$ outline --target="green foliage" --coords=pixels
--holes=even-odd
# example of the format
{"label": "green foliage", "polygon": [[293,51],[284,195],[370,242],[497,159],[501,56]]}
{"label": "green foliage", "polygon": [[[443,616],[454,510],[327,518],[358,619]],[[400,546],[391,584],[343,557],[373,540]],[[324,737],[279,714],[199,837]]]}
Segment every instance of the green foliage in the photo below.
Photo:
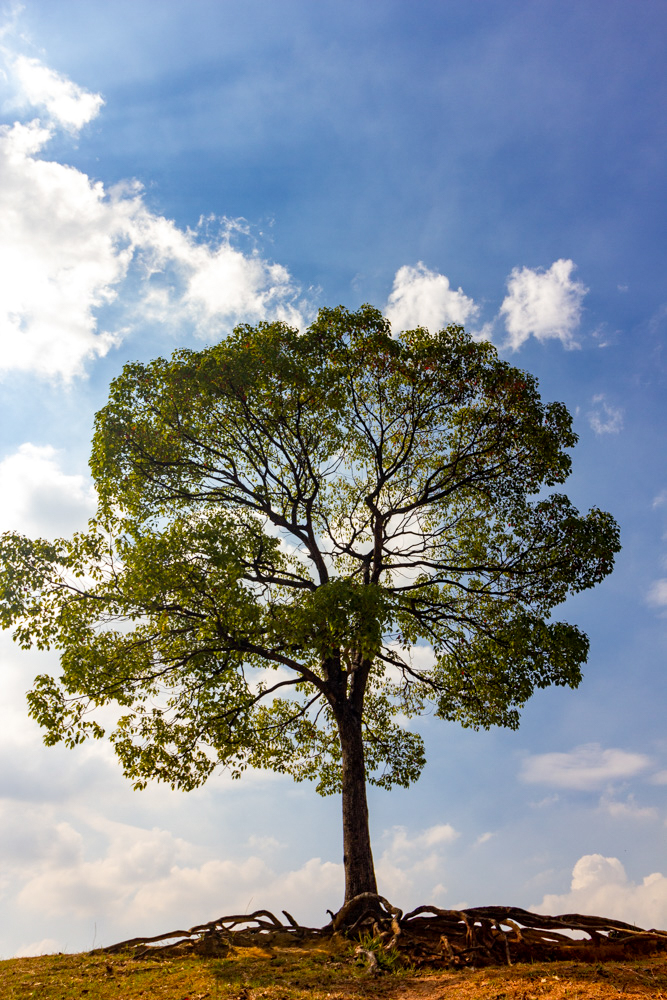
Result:
{"label": "green foliage", "polygon": [[99,512],[87,532],[51,544],[10,533],[0,537],[0,622],[22,645],[61,650],[61,678],[38,677],[28,701],[50,744],[105,735],[97,709],[112,704],[120,708],[110,736],[125,772],[139,788],[154,777],[186,789],[201,783],[220,764],[239,777],[248,766],[269,768],[316,782],[322,795],[340,789],[342,761],[339,728],[345,712],[362,720],[367,780],[384,787],[415,781],[424,763],[423,744],[404,721],[428,708],[465,726],[518,725],[520,710],[537,687],[578,684],[589,641],[576,627],[550,620],[553,609],[570,594],[594,586],[610,572],[620,543],[614,518],[596,509],[582,516],[561,493],[544,491],[566,481],[576,438],[565,406],[541,403],[535,378],[499,359],[492,344],[475,342],[458,326],[432,334],[421,328],[394,337],[381,313],[367,305],[357,312],[326,308],[303,335],[281,323],[240,326],[227,340],[200,351],[177,351],[171,359],[128,364],[111,386],[108,404],[97,415],[91,465],[99,497]]}
{"label": "green foliage", "polygon": [[[397,947],[386,948],[385,944],[381,938],[366,931],[359,939],[358,943],[351,944],[350,949],[351,953],[355,955],[359,963],[363,962],[363,952],[368,952],[375,956],[378,972],[396,975],[414,975],[416,971],[415,967],[402,956]],[[361,954],[358,949],[362,949]]]}

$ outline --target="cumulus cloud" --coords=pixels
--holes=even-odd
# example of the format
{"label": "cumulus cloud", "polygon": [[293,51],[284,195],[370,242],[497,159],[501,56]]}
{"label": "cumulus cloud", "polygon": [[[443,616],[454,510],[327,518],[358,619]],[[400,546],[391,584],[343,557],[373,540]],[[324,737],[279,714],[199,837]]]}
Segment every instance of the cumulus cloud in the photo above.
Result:
{"label": "cumulus cloud", "polygon": [[397,270],[385,310],[385,314],[396,331],[422,326],[432,331],[438,330],[450,324],[464,325],[468,320],[476,316],[479,309],[472,299],[466,296],[461,289],[455,290],[450,287],[449,279],[444,275],[429,269],[420,261],[415,267],[405,265]]}
{"label": "cumulus cloud", "polygon": [[[269,858],[277,844],[255,841],[246,857],[220,859],[198,846],[157,827],[148,829],[107,819],[89,811],[79,810],[79,820],[61,820],[55,810],[35,805],[30,812],[30,822],[40,829],[30,840],[30,851],[18,845],[16,817],[3,841],[3,849],[18,877],[17,907],[22,914],[41,913],[46,917],[104,922],[104,934],[121,937],[141,929],[144,933],[166,931],[172,926],[186,926],[232,912],[250,912],[259,906],[277,910],[288,909],[302,922],[320,925],[327,919],[324,907],[336,908],[342,898],[344,881],[343,865],[314,856],[296,867],[281,867]],[[409,906],[446,893],[442,880],[445,850],[460,836],[450,824],[438,824],[416,833],[397,826],[383,834],[384,848],[376,867],[385,892]],[[91,857],[92,844],[101,844]]]}
{"label": "cumulus cloud", "polygon": [[625,819],[642,821],[647,820],[653,820],[657,818],[657,810],[653,807],[641,807],[636,802],[634,796],[630,795],[624,802],[605,796],[600,800],[600,809],[615,819]]}
{"label": "cumulus cloud", "polygon": [[[48,844],[37,863],[34,858],[26,868],[17,901],[22,911],[43,913],[48,916],[98,920],[103,916],[107,927],[117,934],[148,928],[165,931],[174,926],[189,925],[227,913],[252,911],[257,906],[291,910],[299,920],[320,924],[326,921],[325,905],[337,906],[343,891],[343,865],[313,857],[293,870],[276,870],[260,851],[238,860],[203,857],[203,850],[163,829],[146,829],[89,815],[85,836],[69,822],[50,822],[46,811],[41,818],[48,833]],[[92,842],[91,830],[102,836],[104,847],[99,857],[87,857],[86,845]]]}
{"label": "cumulus cloud", "polygon": [[425,851],[441,845],[450,843],[457,839],[460,834],[449,824],[437,824],[417,834],[410,835],[404,826],[396,826],[389,832],[390,843],[385,852],[385,856],[390,856],[395,860],[417,854],[421,855]]}
{"label": "cumulus cloud", "polygon": [[221,219],[218,238],[202,242],[198,238],[216,219],[202,219],[196,230],[182,231],[170,221],[149,212],[143,206],[134,216],[131,232],[141,273],[147,282],[139,304],[139,317],[175,327],[190,323],[200,335],[210,336],[222,333],[238,322],[257,322],[262,319],[279,319],[298,327],[304,322],[303,310],[310,314],[309,306],[303,302],[296,304],[298,291],[286,267],[263,259],[257,251],[245,254],[231,244],[233,236],[244,229],[236,220]]}
{"label": "cumulus cloud", "polygon": [[662,608],[667,607],[667,578],[662,578],[653,582],[647,594],[647,601],[649,605]]}
{"label": "cumulus cloud", "polygon": [[647,875],[640,884],[631,881],[619,859],[598,854],[589,854],[581,857],[573,868],[570,892],[560,895],[550,894],[532,908],[540,912],[554,915],[574,912],[604,916],[625,921],[646,928],[667,928],[667,877],[658,872]]}
{"label": "cumulus cloud", "polygon": [[18,949],[14,954],[14,958],[28,957],[54,954],[58,949],[58,942],[52,938],[45,938],[38,941],[31,942]]}
{"label": "cumulus cloud", "polygon": [[52,134],[36,120],[28,125],[0,126],[0,371],[20,370],[67,378],[81,373],[86,360],[103,355],[118,341],[118,334],[99,330],[95,312],[116,297],[118,284],[125,276],[133,253],[127,239],[129,222],[139,203],[134,198],[107,196],[101,184],[92,182],[85,174],[68,166],[35,158]]}
{"label": "cumulus cloud", "polygon": [[571,278],[575,265],[572,260],[560,259],[553,263],[549,269],[513,268],[507,283],[508,293],[500,308],[508,335],[508,345],[516,351],[532,335],[541,341],[558,338],[567,349],[578,346],[573,336],[580,323],[583,299],[588,290],[582,283]]}
{"label": "cumulus cloud", "polygon": [[44,109],[48,116],[60,125],[73,131],[79,131],[83,126],[96,117],[104,103],[102,96],[85,90],[64,76],[46,66],[37,59],[20,55],[8,61],[9,68],[15,78],[18,92],[17,103],[21,105]]}
{"label": "cumulus cloud", "polygon": [[642,754],[618,749],[603,749],[598,743],[590,743],[578,747],[569,752],[556,752],[529,756],[523,760],[520,775],[521,779],[526,782],[576,790],[590,790],[599,788],[611,781],[630,778],[647,768],[650,763],[649,758]]}
{"label": "cumulus cloud", "polygon": [[155,322],[178,330],[185,326],[203,337],[217,336],[238,322],[277,318],[299,325],[303,319],[297,300],[299,291],[286,268],[266,260],[256,251],[245,253],[231,243],[238,227],[222,219],[215,238],[209,236],[212,220],[205,220],[195,230],[182,230],[171,221],[147,210],[139,184],[130,182],[108,189],[81,171],[44,157],[44,150],[58,127],[79,129],[97,113],[102,98],[87,93],[32,58],[7,59],[20,85],[19,102],[45,108],[46,118],[0,126],[0,371],[18,371],[67,380],[83,373],[88,362],[105,354],[134,328]]}
{"label": "cumulus cloud", "polygon": [[27,535],[51,538],[69,535],[74,531],[84,529],[95,508],[96,496],[90,480],[82,475],[64,473],[60,465],[58,452],[50,446],[38,446],[25,442],[17,451],[0,461],[0,531],[15,530]]}
{"label": "cumulus cloud", "polygon": [[314,857],[297,869],[278,872],[260,856],[253,856],[240,863],[229,860],[211,860],[197,868],[175,867],[162,879],[141,887],[136,894],[134,904],[148,919],[160,917],[167,910],[177,914],[189,912],[194,914],[202,909],[215,917],[227,912],[248,912],[261,906],[279,911],[285,907],[301,921],[319,925],[327,921],[326,907],[337,907],[343,894],[344,878],[342,865]]}
{"label": "cumulus cloud", "polygon": [[446,867],[445,849],[461,836],[450,824],[437,824],[417,833],[411,833],[403,826],[394,826],[382,835],[385,846],[376,864],[378,878],[389,898],[401,898],[403,907],[410,907],[446,894],[446,889],[440,880]]}
{"label": "cumulus cloud", "polygon": [[475,844],[480,845],[486,843],[494,837],[494,832],[485,832],[478,837]]}
{"label": "cumulus cloud", "polygon": [[592,400],[594,407],[588,414],[589,423],[596,434],[600,434],[619,433],[623,427],[623,410],[615,407],[607,403],[604,394],[596,394]]}

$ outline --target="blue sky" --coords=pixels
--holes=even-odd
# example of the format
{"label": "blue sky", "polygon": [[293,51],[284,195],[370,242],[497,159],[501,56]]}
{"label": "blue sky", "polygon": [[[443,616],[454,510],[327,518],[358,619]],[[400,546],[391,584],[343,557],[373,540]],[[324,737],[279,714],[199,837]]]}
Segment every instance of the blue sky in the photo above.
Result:
{"label": "blue sky", "polygon": [[[592,653],[579,691],[543,691],[527,706],[519,732],[471,733],[426,717],[420,723],[430,762],[413,789],[371,794],[371,819],[381,891],[402,907],[429,901],[445,906],[505,903],[557,911],[595,912],[667,928],[667,740],[664,729],[667,592],[667,474],[665,448],[667,366],[665,52],[667,9],[661,0],[588,3],[548,0],[353,3],[259,0],[148,4],[63,0],[0,6],[0,435],[0,528],[47,536],[76,530],[95,509],[87,463],[93,417],[122,363],[213,341],[241,321],[280,317],[302,325],[323,305],[378,304],[397,326],[459,322],[495,343],[503,356],[538,376],[544,397],[567,403],[580,436],[567,492],[578,506],[607,508],[620,520],[623,546],[614,574],[599,587],[568,602],[560,616],[589,632]],[[0,894],[0,955],[80,949],[256,906],[287,907],[303,920],[321,924],[342,895],[339,802],[261,772],[234,784],[223,774],[188,796],[158,786],[132,793],[106,745],[45,749],[23,696],[36,672],[57,668],[57,655],[20,652],[6,635],[0,636]]]}

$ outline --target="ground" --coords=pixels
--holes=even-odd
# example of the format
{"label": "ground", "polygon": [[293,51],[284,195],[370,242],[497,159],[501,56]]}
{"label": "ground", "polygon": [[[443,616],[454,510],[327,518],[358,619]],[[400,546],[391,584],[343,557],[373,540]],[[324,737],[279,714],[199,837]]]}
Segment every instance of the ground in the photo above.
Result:
{"label": "ground", "polygon": [[408,970],[372,975],[355,959],[352,949],[302,948],[241,949],[228,958],[174,957],[136,960],[127,955],[58,955],[0,961],[0,997],[4,1000],[75,1000],[255,1000],[462,1000],[605,1000],[621,996],[667,998],[667,959],[664,955],[635,961],[592,964],[566,962],[466,970]]}

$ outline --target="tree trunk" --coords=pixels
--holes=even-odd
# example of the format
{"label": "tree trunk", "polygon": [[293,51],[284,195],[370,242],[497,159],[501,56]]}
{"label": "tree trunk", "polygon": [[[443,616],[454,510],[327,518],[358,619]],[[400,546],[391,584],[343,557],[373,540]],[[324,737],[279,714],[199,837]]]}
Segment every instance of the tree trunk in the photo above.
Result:
{"label": "tree trunk", "polygon": [[370,838],[366,789],[366,780],[361,719],[347,703],[342,711],[336,712],[342,751],[342,791],[343,841],[345,880],[345,902],[364,892],[378,893]]}

